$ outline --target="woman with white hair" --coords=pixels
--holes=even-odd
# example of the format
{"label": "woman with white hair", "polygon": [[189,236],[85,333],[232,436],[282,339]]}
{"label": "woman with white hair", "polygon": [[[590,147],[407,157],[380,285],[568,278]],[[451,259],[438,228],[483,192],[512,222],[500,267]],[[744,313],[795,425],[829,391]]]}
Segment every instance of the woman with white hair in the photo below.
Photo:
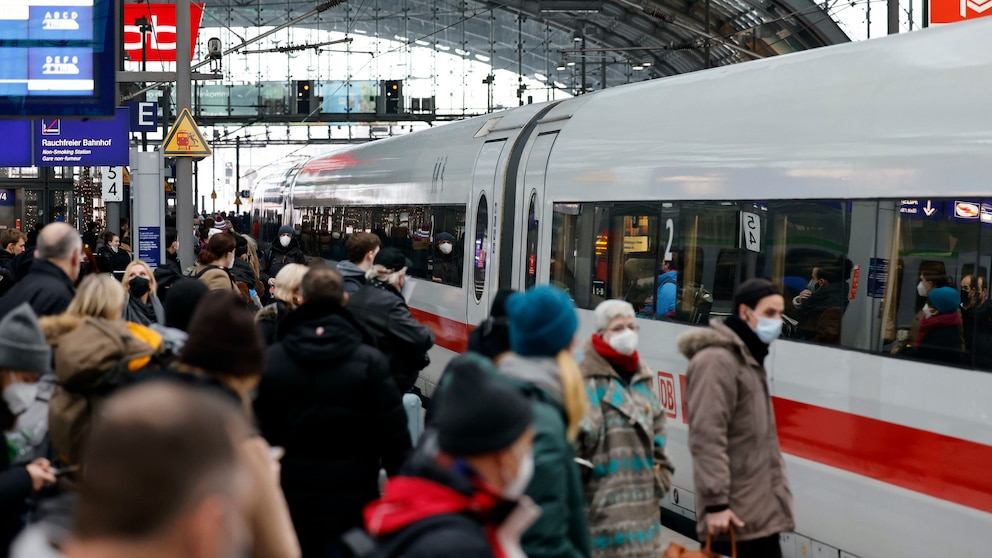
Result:
{"label": "woman with white hair", "polygon": [[[584,357],[580,365],[590,403],[589,411],[582,423],[577,442],[577,455],[592,463],[592,468],[583,472],[593,556],[599,558],[653,558],[663,554],[658,512],[661,499],[671,486],[672,465],[665,452],[666,434],[665,410],[654,395],[652,372],[637,354],[638,332],[634,309],[628,302],[614,299],[599,303],[594,314],[597,331],[583,344]],[[646,534],[642,537],[623,536],[630,532]]]}
{"label": "woman with white hair", "polygon": [[276,336],[279,325],[289,313],[297,308],[302,302],[300,288],[304,276],[309,269],[306,265],[292,263],[285,266],[276,274],[273,296],[274,302],[262,308],[255,316],[255,321],[267,346],[273,344],[276,340]]}

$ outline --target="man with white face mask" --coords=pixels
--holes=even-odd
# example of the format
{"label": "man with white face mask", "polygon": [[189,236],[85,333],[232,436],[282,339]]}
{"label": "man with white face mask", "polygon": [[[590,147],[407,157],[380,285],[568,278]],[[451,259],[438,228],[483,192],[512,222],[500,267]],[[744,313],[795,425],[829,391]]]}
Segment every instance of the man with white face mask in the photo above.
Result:
{"label": "man with white face mask", "polygon": [[462,269],[463,260],[460,254],[455,249],[455,238],[451,233],[443,232],[436,236],[437,249],[434,255],[432,281],[445,284],[459,286],[461,285]]}
{"label": "man with white face mask", "polygon": [[291,263],[306,265],[307,261],[294,234],[294,229],[289,226],[282,226],[278,231],[277,239],[273,241],[268,249],[261,253],[259,262],[260,280],[268,286],[270,296],[275,283],[275,277],[284,266]]}
{"label": "man with white face mask", "polygon": [[[670,487],[674,468],[665,451],[667,437],[665,409],[654,395],[652,370],[638,357],[638,329],[632,304],[621,300],[606,300],[597,306],[594,313],[597,330],[583,346],[583,358],[580,365],[590,403],[577,440],[577,455],[592,465],[581,470],[586,497],[593,557],[657,558],[663,551],[658,511],[661,500]],[[645,537],[625,537],[628,532],[644,533]]]}
{"label": "man with white face mask", "polygon": [[738,558],[781,558],[779,533],[793,529],[792,496],[779,445],[767,378],[763,363],[771,344],[781,334],[784,299],[777,287],[765,279],[749,279],[738,286],[733,299],[734,314],[723,320],[712,320],[709,327],[683,334],[678,339],[678,348],[690,361],[686,374],[685,400],[689,429],[689,445],[692,456],[699,537],[715,536],[713,551],[730,555],[727,532],[731,527],[736,534]]}
{"label": "man with white face mask", "polygon": [[541,512],[524,494],[534,470],[532,447],[534,414],[526,398],[505,384],[489,361],[471,352],[452,359],[445,371],[446,382],[437,391],[435,430],[425,434],[426,439],[397,476],[388,481],[383,498],[372,503],[365,509],[365,526],[382,548],[382,555],[409,558],[482,558],[491,557],[524,558],[519,537]]}

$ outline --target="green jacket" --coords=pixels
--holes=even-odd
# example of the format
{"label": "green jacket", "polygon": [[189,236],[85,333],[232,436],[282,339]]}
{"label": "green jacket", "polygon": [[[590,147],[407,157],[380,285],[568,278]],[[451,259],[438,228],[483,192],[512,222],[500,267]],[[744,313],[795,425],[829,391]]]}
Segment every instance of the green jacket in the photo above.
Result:
{"label": "green jacket", "polygon": [[499,371],[531,401],[535,417],[535,435],[533,450],[535,465],[534,475],[525,493],[541,507],[541,516],[522,537],[522,547],[528,558],[588,558],[590,554],[590,540],[585,514],[585,501],[574,449],[566,437],[567,422],[562,402],[562,392],[556,361],[552,358],[529,358],[511,354],[500,360]]}

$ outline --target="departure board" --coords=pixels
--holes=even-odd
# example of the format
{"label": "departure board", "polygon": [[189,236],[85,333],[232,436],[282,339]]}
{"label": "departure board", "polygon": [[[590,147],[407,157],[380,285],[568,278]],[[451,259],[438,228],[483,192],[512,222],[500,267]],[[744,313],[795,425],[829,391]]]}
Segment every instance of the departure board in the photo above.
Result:
{"label": "departure board", "polygon": [[35,115],[64,116],[109,115],[113,113],[114,75],[116,52],[114,40],[114,0],[0,0],[0,114],[7,116],[30,116]]}

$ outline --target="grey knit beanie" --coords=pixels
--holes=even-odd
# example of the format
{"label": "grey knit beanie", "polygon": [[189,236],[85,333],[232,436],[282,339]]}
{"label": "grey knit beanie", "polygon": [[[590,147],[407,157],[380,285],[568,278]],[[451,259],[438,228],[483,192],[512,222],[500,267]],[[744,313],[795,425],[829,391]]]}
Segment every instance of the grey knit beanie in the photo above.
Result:
{"label": "grey knit beanie", "polygon": [[0,320],[0,368],[18,371],[42,373],[51,372],[51,362],[52,356],[51,349],[46,343],[44,334],[39,326],[37,317],[29,304],[25,302],[16,307]]}

